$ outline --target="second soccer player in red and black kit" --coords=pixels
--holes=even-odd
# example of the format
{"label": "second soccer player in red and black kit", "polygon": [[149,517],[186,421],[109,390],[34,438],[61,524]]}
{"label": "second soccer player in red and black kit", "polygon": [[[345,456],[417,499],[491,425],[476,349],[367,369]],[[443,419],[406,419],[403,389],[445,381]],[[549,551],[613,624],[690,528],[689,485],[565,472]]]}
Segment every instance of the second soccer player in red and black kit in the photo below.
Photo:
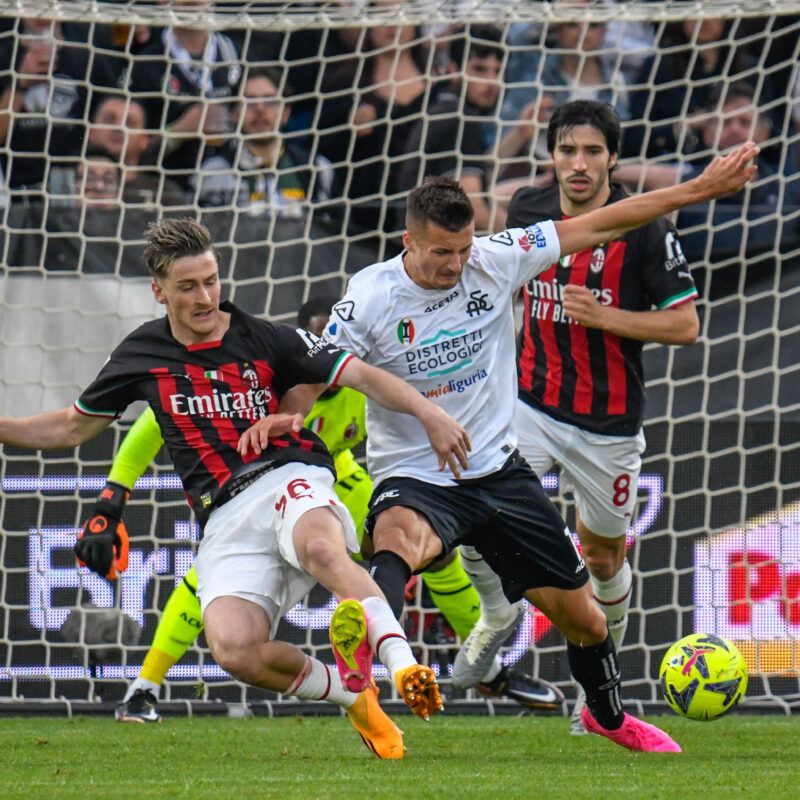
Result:
{"label": "second soccer player in red and black kit", "polygon": [[[699,326],[694,300],[698,295],[674,226],[664,217],[615,239],[565,257],[524,286],[524,321],[518,339],[519,398],[515,418],[521,453],[540,476],[559,465],[562,484],[571,487],[575,497],[577,529],[595,597],[606,616],[615,647],[620,648],[626,631],[633,577],[626,556],[626,534],[633,521],[645,438],[642,428],[645,400],[642,348],[645,341],[684,346],[695,341]],[[556,178],[553,187],[521,189],[511,198],[507,226],[527,226],[544,220],[576,217],[628,196],[622,187],[611,182],[620,140],[620,121],[611,105],[582,99],[559,106],[550,120],[547,138]],[[584,699],[580,695],[573,714],[572,733],[585,733],[580,717]]]}

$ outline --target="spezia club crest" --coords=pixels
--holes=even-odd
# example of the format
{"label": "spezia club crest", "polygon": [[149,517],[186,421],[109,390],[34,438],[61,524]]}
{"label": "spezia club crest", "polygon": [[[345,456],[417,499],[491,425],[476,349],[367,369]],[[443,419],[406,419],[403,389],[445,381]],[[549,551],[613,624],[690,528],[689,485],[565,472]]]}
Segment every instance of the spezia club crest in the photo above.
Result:
{"label": "spezia club crest", "polygon": [[408,345],[414,342],[415,330],[413,321],[409,318],[404,318],[398,323],[397,330],[397,336],[400,343]]}

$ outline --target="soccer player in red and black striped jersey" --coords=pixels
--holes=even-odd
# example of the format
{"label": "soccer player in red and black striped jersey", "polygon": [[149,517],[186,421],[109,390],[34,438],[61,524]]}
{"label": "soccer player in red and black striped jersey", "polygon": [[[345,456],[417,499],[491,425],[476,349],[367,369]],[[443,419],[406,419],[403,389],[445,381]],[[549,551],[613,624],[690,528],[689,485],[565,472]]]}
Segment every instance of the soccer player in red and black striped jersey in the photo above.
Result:
{"label": "soccer player in red and black striped jersey", "polygon": [[[145,260],[152,274],[155,299],[166,306],[166,317],[140,326],[114,350],[99,374],[72,407],[19,419],[0,418],[0,442],[39,449],[75,446],[98,434],[134,401],[145,400],[152,407],[190,503],[205,528],[195,567],[207,641],[217,662],[233,676],[259,687],[304,698],[325,700],[343,707],[369,749],[383,758],[403,758],[402,733],[381,710],[370,682],[371,651],[360,653],[345,683],[337,670],[272,637],[282,616],[320,582],[341,601],[369,610],[360,619],[371,642],[381,642],[381,659],[399,685],[422,686],[430,703],[420,708],[418,696],[404,695],[412,709],[425,715],[442,707],[433,671],[417,663],[401,628],[373,579],[348,556],[359,549],[352,517],[334,493],[335,470],[331,456],[316,435],[302,428],[303,417],[292,408],[292,387],[302,383],[350,386],[395,410],[413,415],[427,434],[440,463],[460,475],[459,465],[466,468],[470,443],[462,426],[407,384],[306,331],[258,319],[221,300],[217,252],[207,230],[192,219],[166,219],[148,227]],[[127,535],[121,522],[107,515],[97,516],[85,527],[75,548],[80,560],[108,578],[127,566]],[[263,423],[247,448],[238,444],[257,419]]]}
{"label": "soccer player in red and black striped jersey", "polygon": [[[524,285],[524,322],[518,337],[519,398],[515,418],[521,453],[540,476],[559,464],[563,483],[572,486],[576,502],[576,526],[597,602],[607,617],[609,630],[618,649],[626,631],[633,577],[626,556],[626,531],[632,523],[645,440],[642,428],[645,400],[642,348],[645,342],[687,346],[697,339],[699,324],[694,302],[697,292],[673,224],[663,217],[613,240],[564,257]],[[625,190],[610,181],[617,159],[621,128],[618,116],[610,105],[590,100],[577,100],[558,107],[549,123],[547,139],[556,179],[550,188],[527,188],[517,191],[509,204],[507,225],[524,227],[545,220],[577,217],[628,196]],[[580,719],[584,698],[580,695],[573,714],[572,733],[586,733]]]}

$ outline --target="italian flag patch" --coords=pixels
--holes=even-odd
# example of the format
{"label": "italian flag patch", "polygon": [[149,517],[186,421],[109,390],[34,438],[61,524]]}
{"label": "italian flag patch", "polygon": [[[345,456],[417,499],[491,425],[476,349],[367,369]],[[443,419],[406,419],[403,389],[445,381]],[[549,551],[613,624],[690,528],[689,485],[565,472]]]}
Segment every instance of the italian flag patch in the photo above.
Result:
{"label": "italian flag patch", "polygon": [[216,380],[220,379],[220,372],[216,370],[204,371],[204,377],[211,380]]}

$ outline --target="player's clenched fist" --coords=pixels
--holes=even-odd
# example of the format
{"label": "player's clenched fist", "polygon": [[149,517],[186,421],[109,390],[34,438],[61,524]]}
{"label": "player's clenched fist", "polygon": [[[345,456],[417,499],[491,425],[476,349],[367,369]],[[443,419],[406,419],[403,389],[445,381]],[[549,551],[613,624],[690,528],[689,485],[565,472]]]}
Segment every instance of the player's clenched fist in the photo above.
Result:
{"label": "player's clenched fist", "polygon": [[128,567],[129,538],[121,517],[130,492],[124,487],[109,481],[95,504],[92,516],[84,525],[75,546],[76,557],[80,564],[109,579],[115,579],[118,570],[123,571]]}

